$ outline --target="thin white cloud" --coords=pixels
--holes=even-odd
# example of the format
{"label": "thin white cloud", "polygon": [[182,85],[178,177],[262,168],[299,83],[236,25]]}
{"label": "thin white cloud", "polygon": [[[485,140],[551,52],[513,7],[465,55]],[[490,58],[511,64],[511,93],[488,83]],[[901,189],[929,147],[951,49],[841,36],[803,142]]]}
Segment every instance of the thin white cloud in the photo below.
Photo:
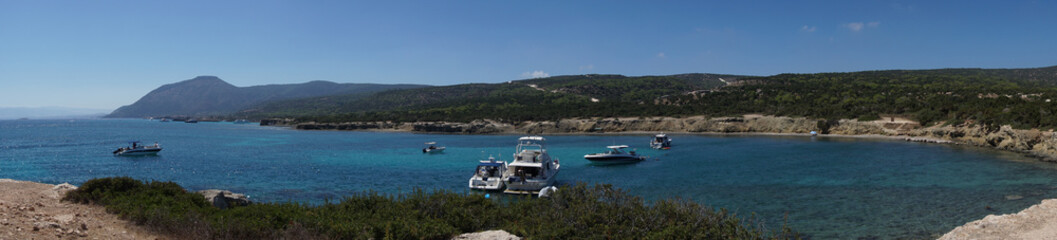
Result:
{"label": "thin white cloud", "polygon": [[521,74],[521,77],[524,78],[545,78],[550,76],[549,74],[540,70],[534,70],[536,71],[529,72],[525,72]]}
{"label": "thin white cloud", "polygon": [[853,23],[849,23],[842,25],[845,27],[854,32],[858,32],[862,30],[864,27],[865,26],[864,23],[860,22],[851,22]]}
{"label": "thin white cloud", "polygon": [[816,28],[818,27],[805,25],[801,27],[801,31],[806,32],[814,32],[818,29]]}
{"label": "thin white cloud", "polygon": [[659,58],[665,58],[666,56],[664,52],[660,52],[658,53],[657,53],[656,57]]}
{"label": "thin white cloud", "polygon": [[870,22],[866,23],[862,22],[852,22],[841,25],[841,26],[850,30],[854,32],[859,32],[867,28],[875,28],[879,26],[881,22],[873,21],[875,22]]}

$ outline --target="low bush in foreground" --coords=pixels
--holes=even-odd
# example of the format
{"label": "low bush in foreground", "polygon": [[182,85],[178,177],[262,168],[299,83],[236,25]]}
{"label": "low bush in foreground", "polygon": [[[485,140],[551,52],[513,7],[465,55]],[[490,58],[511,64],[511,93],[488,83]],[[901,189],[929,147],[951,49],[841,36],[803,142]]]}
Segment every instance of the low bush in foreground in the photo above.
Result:
{"label": "low bush in foreground", "polygon": [[786,227],[769,231],[751,221],[745,221],[723,210],[717,211],[686,200],[663,200],[648,204],[642,199],[607,185],[587,186],[583,184],[562,188],[550,198],[517,197],[506,199],[489,199],[479,194],[464,194],[441,190],[430,193],[420,190],[397,196],[389,196],[376,193],[366,193],[348,197],[337,203],[327,203],[315,206],[295,203],[262,203],[222,210],[213,207],[199,194],[188,192],[173,182],[143,182],[127,177],[92,179],[78,189],[70,192],[63,199],[71,202],[103,205],[110,212],[167,235],[191,239],[251,239],[274,238],[299,239],[448,239],[460,233],[500,229],[531,239],[793,239],[800,237]]}

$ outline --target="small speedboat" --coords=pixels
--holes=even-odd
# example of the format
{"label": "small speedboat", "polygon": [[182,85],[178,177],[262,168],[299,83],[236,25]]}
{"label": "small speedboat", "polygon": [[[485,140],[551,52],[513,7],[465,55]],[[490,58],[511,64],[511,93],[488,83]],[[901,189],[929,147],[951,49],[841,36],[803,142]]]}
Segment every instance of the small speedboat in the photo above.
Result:
{"label": "small speedboat", "polygon": [[184,121],[186,122],[184,123],[198,123],[199,121],[195,119],[189,119]]}
{"label": "small speedboat", "polygon": [[653,139],[650,143],[651,148],[656,149],[670,149],[671,145],[671,140],[666,134],[662,133],[655,135]]}
{"label": "small speedboat", "polygon": [[422,149],[423,154],[424,153],[439,153],[443,152],[446,148],[447,147],[442,147],[436,146],[436,142],[428,142],[424,144],[428,145],[427,147]]}
{"label": "small speedboat", "polygon": [[584,158],[595,163],[628,163],[640,161],[645,159],[645,157],[640,156],[635,153],[635,151],[628,151],[626,152],[622,150],[630,146],[624,145],[618,145],[616,146],[608,146],[608,151],[600,153],[588,154],[584,156]]}
{"label": "small speedboat", "polygon": [[235,124],[249,124],[250,122],[248,120],[244,119],[238,119],[233,122]]}
{"label": "small speedboat", "polygon": [[503,161],[498,161],[493,157],[489,157],[489,160],[481,160],[478,165],[473,176],[468,180],[469,188],[477,190],[495,191],[502,190],[506,186],[503,182],[503,177],[507,169],[507,164]]}
{"label": "small speedboat", "polygon": [[156,143],[153,145],[146,146],[140,145],[138,141],[131,141],[129,146],[125,147],[119,148],[112,153],[116,156],[134,156],[151,155],[155,155],[162,150],[162,149],[158,143]]}

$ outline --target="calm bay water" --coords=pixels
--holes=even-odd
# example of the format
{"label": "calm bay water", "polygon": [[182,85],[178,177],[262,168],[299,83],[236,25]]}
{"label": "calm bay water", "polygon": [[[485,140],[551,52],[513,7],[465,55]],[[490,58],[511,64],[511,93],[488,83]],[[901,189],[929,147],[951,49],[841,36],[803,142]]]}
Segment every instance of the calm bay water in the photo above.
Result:
{"label": "calm bay water", "polygon": [[[558,183],[608,183],[649,199],[678,197],[737,212],[740,216],[754,215],[775,229],[786,220],[791,227],[816,239],[893,238],[929,238],[986,215],[1016,212],[1047,198],[1057,198],[1057,164],[1042,163],[1015,154],[977,148],[885,140],[829,137],[727,136],[674,135],[673,150],[661,151],[647,148],[648,136],[640,135],[547,136],[549,152],[563,164]],[[27,121],[0,121],[0,177],[57,184],[64,182],[79,184],[91,178],[123,175],[145,180],[174,181],[191,190],[218,188],[247,193],[256,201],[320,202],[366,191],[401,193],[417,188],[464,191],[477,160],[491,156],[510,161],[518,135],[449,135],[365,132],[305,131],[225,123],[167,123],[138,120],[31,120]],[[581,156],[602,150],[606,145],[626,144],[655,159],[629,165],[593,166]],[[113,157],[110,152],[130,140],[141,140],[146,144],[161,143],[165,150],[155,157]],[[420,150],[428,140],[449,147],[443,154],[423,155]]]}

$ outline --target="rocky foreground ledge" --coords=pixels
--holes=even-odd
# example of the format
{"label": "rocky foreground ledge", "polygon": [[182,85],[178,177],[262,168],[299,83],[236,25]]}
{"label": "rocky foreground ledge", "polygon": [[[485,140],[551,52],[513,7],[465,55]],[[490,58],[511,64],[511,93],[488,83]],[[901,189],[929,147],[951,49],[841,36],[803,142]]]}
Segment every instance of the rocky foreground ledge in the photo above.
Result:
{"label": "rocky foreground ledge", "polygon": [[941,240],[958,240],[967,239],[990,240],[1035,239],[1057,239],[1057,199],[1047,199],[1038,204],[1028,208],[1018,213],[1002,215],[989,215],[982,219],[970,222],[962,226],[958,227],[939,238]]}
{"label": "rocky foreground ledge", "polygon": [[489,120],[476,120],[468,123],[454,122],[395,122],[291,123],[289,119],[284,122],[298,129],[309,130],[360,130],[471,134],[550,134],[595,133],[656,132],[679,133],[760,133],[805,134],[815,130],[828,135],[876,136],[896,137],[918,142],[963,144],[1017,152],[1037,157],[1045,161],[1057,162],[1057,137],[1052,130],[1042,131],[1034,129],[1028,130],[1014,129],[1007,125],[995,129],[977,125],[923,127],[917,122],[897,117],[884,117],[880,120],[872,121],[843,120],[829,121],[798,117],[781,117],[750,114],[737,117],[719,117],[713,118],[698,116],[677,118],[671,117],[627,118],[599,118],[565,119],[557,121],[529,121],[512,124]]}
{"label": "rocky foreground ledge", "polygon": [[[62,198],[67,192],[79,188],[67,183],[56,185],[6,179],[0,179],[0,232],[0,239],[166,239],[170,236],[159,235],[131,222],[120,219],[117,215],[107,213],[104,206],[61,202]],[[247,196],[224,190],[211,189],[198,192],[218,208],[225,208],[230,206],[251,204]],[[453,238],[460,240],[520,240],[521,238],[501,230],[493,230],[459,235]]]}
{"label": "rocky foreground ledge", "polygon": [[106,213],[105,208],[101,206],[70,203],[60,201],[66,192],[77,187],[67,184],[55,185],[5,179],[0,179],[0,227],[0,239],[152,239],[166,239],[120,218],[116,215]]}

